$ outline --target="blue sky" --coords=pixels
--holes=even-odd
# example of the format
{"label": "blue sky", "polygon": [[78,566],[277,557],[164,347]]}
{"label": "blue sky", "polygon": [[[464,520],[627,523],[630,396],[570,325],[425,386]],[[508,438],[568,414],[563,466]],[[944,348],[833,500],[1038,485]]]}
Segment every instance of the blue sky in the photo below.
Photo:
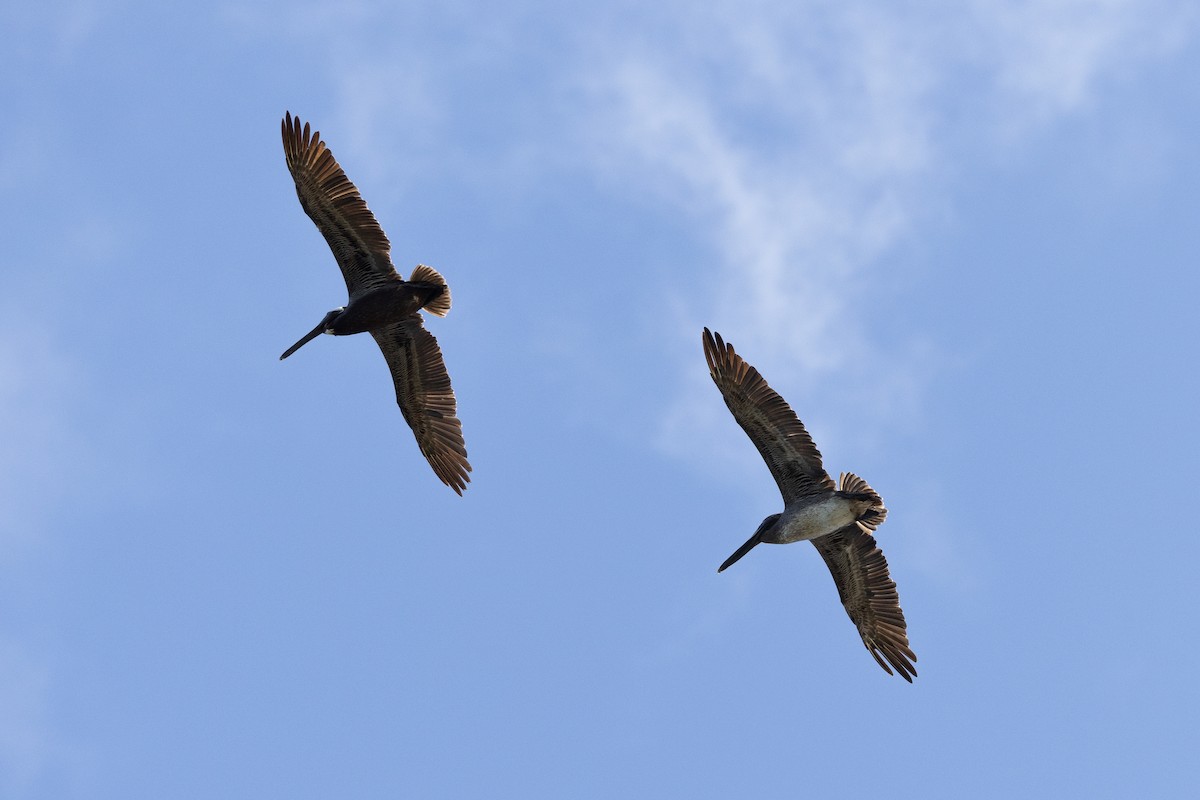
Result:
{"label": "blue sky", "polygon": [[[1151,0],[657,4],[285,3],[50,2],[5,6],[0,64],[0,244],[0,693],[0,795],[17,798],[499,797],[1192,796],[1198,792],[1193,567],[1200,553],[1191,514],[1200,467],[1195,419],[1200,172],[1200,17],[1188,3]],[[427,322],[446,354],[475,474],[463,499],[435,480],[395,406],[386,366],[370,338],[319,339],[282,364],[277,355],[346,297],[330,252],[297,203],[278,138],[285,109],[316,125],[389,234],[398,269],[434,265],[454,290],[451,315]],[[811,546],[759,548],[721,576],[715,569],[781,501],[766,469],[709,380],[699,341],[703,325],[721,332],[799,412],[833,472],[854,470],[883,495],[890,514],[877,536],[897,581],[920,674],[913,686],[883,673],[864,650]]]}

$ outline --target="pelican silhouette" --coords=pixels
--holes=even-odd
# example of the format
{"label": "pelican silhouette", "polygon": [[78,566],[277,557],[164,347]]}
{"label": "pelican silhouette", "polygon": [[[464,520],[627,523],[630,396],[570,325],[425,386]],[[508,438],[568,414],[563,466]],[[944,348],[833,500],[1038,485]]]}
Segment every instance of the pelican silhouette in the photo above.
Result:
{"label": "pelican silhouette", "polygon": [[863,480],[852,473],[842,473],[836,486],[823,467],[821,455],[798,417],[779,394],[728,344],[705,328],[703,334],[703,346],[710,373],[732,414],[763,456],[783,496],[785,511],[767,516],[752,536],[719,567],[718,572],[725,570],[761,542],[781,544],[810,539],[827,564],[847,613],[856,626],[866,648],[884,670],[893,675],[892,668],[910,683],[917,673],[912,663],[917,659],[908,642],[904,615],[885,559],[871,533],[884,521],[887,511],[880,496]]}
{"label": "pelican silhouette", "polygon": [[407,282],[395,271],[390,258],[390,242],[359,193],[316,132],[287,112],[282,122],[282,138],[287,166],[294,180],[300,204],[327,241],[342,272],[350,296],[347,305],[328,312],[319,324],[280,356],[282,361],[320,334],[345,335],[369,332],[378,344],[393,376],[397,402],[422,451],[438,478],[461,496],[469,480],[470,468],[456,408],[456,400],[440,349],[433,335],[424,328],[419,310],[445,317],[451,306],[450,289],[440,274],[426,265],[417,265]]}

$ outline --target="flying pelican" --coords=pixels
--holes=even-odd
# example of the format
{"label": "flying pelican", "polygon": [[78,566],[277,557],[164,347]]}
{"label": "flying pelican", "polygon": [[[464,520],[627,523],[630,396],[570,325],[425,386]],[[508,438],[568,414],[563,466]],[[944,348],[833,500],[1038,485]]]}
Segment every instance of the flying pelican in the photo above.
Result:
{"label": "flying pelican", "polygon": [[871,655],[886,672],[893,675],[892,666],[909,683],[917,673],[912,663],[918,659],[910,648],[895,583],[890,579],[887,562],[871,534],[884,520],[887,511],[880,496],[864,481],[853,473],[842,473],[836,486],[823,467],[821,455],[804,426],[783,398],[728,344],[705,328],[703,334],[703,346],[710,373],[732,414],[762,455],[777,483],[785,504],[785,511],[767,516],[752,536],[719,567],[718,572],[725,570],[761,542],[785,544],[810,539],[830,569],[844,607]]}
{"label": "flying pelican", "polygon": [[392,374],[398,406],[437,477],[461,496],[471,471],[456,409],[455,395],[436,339],[424,327],[418,310],[445,317],[451,306],[450,289],[440,274],[426,265],[417,265],[406,282],[391,265],[389,240],[357,190],[319,136],[287,112],[282,122],[283,149],[301,206],[326,239],[341,270],[349,293],[348,305],[329,312],[316,327],[279,356],[282,361],[319,334],[348,335],[369,331],[382,351]]}

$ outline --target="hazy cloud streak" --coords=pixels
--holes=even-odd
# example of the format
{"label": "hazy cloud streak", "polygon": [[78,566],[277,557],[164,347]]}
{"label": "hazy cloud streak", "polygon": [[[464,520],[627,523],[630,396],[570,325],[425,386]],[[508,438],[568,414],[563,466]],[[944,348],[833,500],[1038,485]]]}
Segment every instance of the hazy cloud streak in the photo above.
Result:
{"label": "hazy cloud streak", "polygon": [[[810,4],[795,13],[770,4],[723,6],[708,16],[680,13],[676,21],[684,48],[671,50],[634,38],[595,81],[600,120],[591,127],[616,132],[626,157],[622,178],[695,219],[719,256],[717,269],[697,274],[684,304],[692,309],[687,341],[703,322],[722,328],[753,362],[781,365],[800,385],[817,387],[832,370],[905,406],[922,392],[921,379],[938,359],[918,342],[873,342],[869,328],[869,283],[886,268],[885,255],[947,199],[943,184],[959,160],[1004,143],[1019,144],[1021,132],[1034,130],[1082,107],[1105,79],[1178,47],[1191,16],[1173,4],[1159,4],[1148,14],[1144,5],[1112,0],[1071,0],[1067,2],[979,3],[930,15],[920,6]],[[693,383],[688,381],[667,421],[667,445],[686,456],[694,437],[668,433],[694,429],[708,415],[698,408]],[[965,79],[977,85],[975,108],[950,108]],[[619,152],[605,165],[622,164]]]}

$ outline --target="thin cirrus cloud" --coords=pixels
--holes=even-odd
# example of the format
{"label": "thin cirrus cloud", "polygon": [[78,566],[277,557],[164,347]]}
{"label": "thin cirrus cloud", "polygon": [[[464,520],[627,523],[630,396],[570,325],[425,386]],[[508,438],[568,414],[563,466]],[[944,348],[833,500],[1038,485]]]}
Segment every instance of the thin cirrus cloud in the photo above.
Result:
{"label": "thin cirrus cloud", "polygon": [[1058,0],[1054,2],[978,3],[971,7],[967,56],[995,75],[996,113],[991,120],[1008,132],[1027,130],[1031,125],[1052,123],[1055,117],[1087,105],[1101,81],[1177,51],[1193,35],[1199,18],[1196,5],[1184,2],[1138,2],[1134,0]]}
{"label": "thin cirrus cloud", "polygon": [[[635,40],[618,55],[607,82],[593,82],[609,129],[619,132],[620,155],[608,161],[632,167],[619,176],[658,193],[663,202],[698,221],[717,257],[692,283],[707,288],[680,300],[670,335],[691,342],[700,323],[729,326],[727,332],[749,356],[785,367],[803,385],[819,386],[821,374],[849,369],[855,380],[889,391],[860,394],[915,400],[940,357],[918,342],[882,344],[856,314],[866,281],[884,269],[886,254],[948,200],[945,182],[993,147],[1019,147],[1028,136],[1085,106],[1106,80],[1177,49],[1194,16],[1176,4],[1161,4],[1149,15],[1142,4],[1115,0],[1071,0],[1067,2],[977,3],[942,10],[940,19],[922,18],[914,9],[821,5],[807,13],[757,15],[729,9],[703,18],[679,15],[681,48],[665,49]],[[671,450],[687,450],[697,426],[712,420],[693,380],[685,380],[667,417],[663,440]],[[961,80],[979,84],[964,102]],[[875,408],[876,419],[893,414],[895,409]]]}

